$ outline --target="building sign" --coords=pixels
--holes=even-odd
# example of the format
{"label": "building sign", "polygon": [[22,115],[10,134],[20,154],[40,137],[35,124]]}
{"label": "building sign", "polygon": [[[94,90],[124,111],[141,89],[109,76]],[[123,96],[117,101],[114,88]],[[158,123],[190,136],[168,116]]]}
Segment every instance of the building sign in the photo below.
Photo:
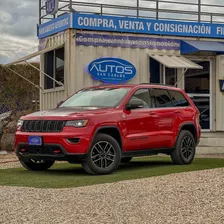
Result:
{"label": "building sign", "polygon": [[46,8],[46,14],[50,14],[53,15],[57,13],[59,5],[59,0],[46,0],[45,4]]}
{"label": "building sign", "polygon": [[92,77],[105,83],[111,83],[115,84],[120,83],[124,83],[133,78],[136,74],[136,68],[129,62],[125,60],[118,58],[100,58],[90,63],[88,67],[88,70]]}
{"label": "building sign", "polygon": [[120,17],[110,16],[104,16],[93,14],[79,14],[73,13],[73,23],[72,27],[76,29],[92,30],[103,31],[108,31],[129,33],[133,33],[152,34],[159,35],[182,36],[201,37],[218,38],[224,38],[224,24],[201,23],[191,22],[183,22],[160,20],[143,19],[135,18]]}
{"label": "building sign", "polygon": [[140,37],[134,36],[130,36],[124,35],[126,36],[110,35],[91,34],[89,33],[77,33],[76,36],[76,44],[78,45],[95,46],[105,46],[103,47],[109,46],[113,47],[134,48],[143,48],[165,50],[180,50],[180,40],[176,40],[160,38]]}
{"label": "building sign", "polygon": [[220,90],[220,92],[224,93],[224,80],[219,80]]}
{"label": "building sign", "polygon": [[41,39],[49,36],[60,32],[70,28],[70,14],[69,13],[62,15],[55,19],[50,21],[50,22],[45,23],[38,26],[38,38]]}
{"label": "building sign", "polygon": [[187,22],[172,21],[160,20],[144,19],[123,17],[105,16],[93,14],[71,13],[71,24],[69,13],[61,16],[46,23],[39,25],[38,34],[39,39],[46,37],[66,29],[72,28],[77,29],[87,30],[102,31],[106,31],[128,33],[150,34],[154,35],[181,36],[215,38],[224,38],[224,24],[205,23]]}

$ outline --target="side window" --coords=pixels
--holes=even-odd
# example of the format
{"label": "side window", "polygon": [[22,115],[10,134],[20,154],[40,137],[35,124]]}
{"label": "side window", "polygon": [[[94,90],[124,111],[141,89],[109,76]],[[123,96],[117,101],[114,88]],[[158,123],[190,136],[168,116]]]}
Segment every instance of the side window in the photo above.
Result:
{"label": "side window", "polygon": [[141,89],[137,90],[131,98],[132,99],[139,99],[143,101],[144,107],[145,108],[151,108],[151,101],[149,93],[149,89]]}
{"label": "side window", "polygon": [[152,97],[154,101],[154,104],[156,108],[171,107],[173,106],[172,103],[170,96],[167,90],[163,89],[155,89],[151,92],[153,92]]}
{"label": "side window", "polygon": [[175,91],[171,90],[173,91],[169,91],[170,93],[173,104],[175,107],[184,107],[189,106],[189,102],[187,100],[181,92]]}

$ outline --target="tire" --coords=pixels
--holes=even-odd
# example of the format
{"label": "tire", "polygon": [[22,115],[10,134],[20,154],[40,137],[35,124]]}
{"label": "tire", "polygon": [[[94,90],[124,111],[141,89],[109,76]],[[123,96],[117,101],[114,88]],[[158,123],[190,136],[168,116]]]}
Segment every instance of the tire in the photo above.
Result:
{"label": "tire", "polygon": [[96,173],[92,171],[90,167],[89,167],[87,163],[82,163],[82,166],[84,170],[87,174],[94,175],[96,175]]}
{"label": "tire", "polygon": [[188,131],[185,130],[181,131],[179,136],[177,140],[175,149],[171,154],[171,158],[174,164],[181,165],[191,164],[194,159],[195,155],[196,147],[195,140],[193,136],[189,131]]}
{"label": "tire", "polygon": [[125,158],[121,158],[121,163],[127,163],[131,161],[132,159],[132,157],[123,157]]}
{"label": "tire", "polygon": [[54,161],[48,161],[40,160],[42,161],[38,163],[38,161],[29,160],[28,162],[26,161],[20,160],[21,165],[26,169],[28,170],[37,171],[43,171],[48,169],[56,162]]}
{"label": "tire", "polygon": [[84,169],[87,173],[92,174],[103,175],[110,174],[116,171],[120,164],[121,158],[121,149],[118,143],[114,138],[109,135],[105,134],[97,134],[90,147],[86,161],[82,164],[82,165]]}

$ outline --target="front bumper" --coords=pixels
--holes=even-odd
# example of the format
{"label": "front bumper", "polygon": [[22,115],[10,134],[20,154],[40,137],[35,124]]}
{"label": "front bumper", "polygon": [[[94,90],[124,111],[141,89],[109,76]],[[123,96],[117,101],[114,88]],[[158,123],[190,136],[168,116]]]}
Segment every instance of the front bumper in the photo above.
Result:
{"label": "front bumper", "polygon": [[16,153],[17,157],[23,161],[27,161],[31,159],[40,160],[44,160],[63,161],[67,161],[71,163],[79,163],[86,160],[87,154],[83,153],[77,154],[79,153],[67,153],[63,146],[55,144],[47,144],[40,146],[31,146],[26,143],[21,143],[17,145]]}
{"label": "front bumper", "polygon": [[[66,155],[70,156],[71,155],[82,155],[87,154],[92,140],[92,136],[93,130],[91,127],[87,128],[81,128],[65,127],[62,132],[58,133],[31,132],[25,132],[17,131],[15,137],[15,143],[14,147],[17,153],[23,147],[27,153],[33,153],[37,156],[34,149],[39,150],[38,156],[40,157],[41,153],[48,157],[56,156],[56,158],[59,158],[59,155],[55,155],[51,153],[53,149],[57,149],[64,153],[64,157]],[[28,140],[29,136],[38,136],[42,138],[42,146],[34,146],[28,145]]]}

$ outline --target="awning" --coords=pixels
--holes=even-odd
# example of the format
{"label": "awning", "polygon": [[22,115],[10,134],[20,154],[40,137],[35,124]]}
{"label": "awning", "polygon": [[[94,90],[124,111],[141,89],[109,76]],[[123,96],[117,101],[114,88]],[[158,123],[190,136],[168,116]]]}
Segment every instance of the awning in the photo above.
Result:
{"label": "awning", "polygon": [[44,49],[45,50],[38,51],[22,58],[18,59],[17,60],[4,65],[5,66],[9,66],[14,64],[18,64],[19,63],[24,62],[32,58],[36,57],[40,55],[48,52],[61,47],[65,44],[61,44],[53,47],[52,47]]}
{"label": "awning", "polygon": [[181,42],[181,54],[184,54],[197,52],[202,51],[213,52],[220,53],[224,52],[224,43],[220,42],[206,41],[198,41],[192,40],[184,41],[186,40],[182,41]]}
{"label": "awning", "polygon": [[7,69],[28,82],[33,85],[37,88],[41,90],[42,90],[42,88],[29,80],[30,79],[25,78],[24,76],[20,74],[16,71],[15,71],[10,67],[8,66],[15,64],[17,64],[23,62],[27,63],[29,65],[43,74],[57,83],[58,85],[63,86],[64,84],[59,81],[58,81],[44,72],[42,71],[38,68],[32,64],[26,61],[32,58],[36,57],[40,55],[56,49],[60,48],[65,45],[63,44],[59,44],[61,45],[58,45],[38,51],[27,56],[19,59],[10,63],[4,65],[3,68]]}
{"label": "awning", "polygon": [[182,56],[180,55],[148,55],[151,57],[155,60],[159,62],[165,66],[169,68],[175,68],[192,69],[203,69],[203,67]]}

